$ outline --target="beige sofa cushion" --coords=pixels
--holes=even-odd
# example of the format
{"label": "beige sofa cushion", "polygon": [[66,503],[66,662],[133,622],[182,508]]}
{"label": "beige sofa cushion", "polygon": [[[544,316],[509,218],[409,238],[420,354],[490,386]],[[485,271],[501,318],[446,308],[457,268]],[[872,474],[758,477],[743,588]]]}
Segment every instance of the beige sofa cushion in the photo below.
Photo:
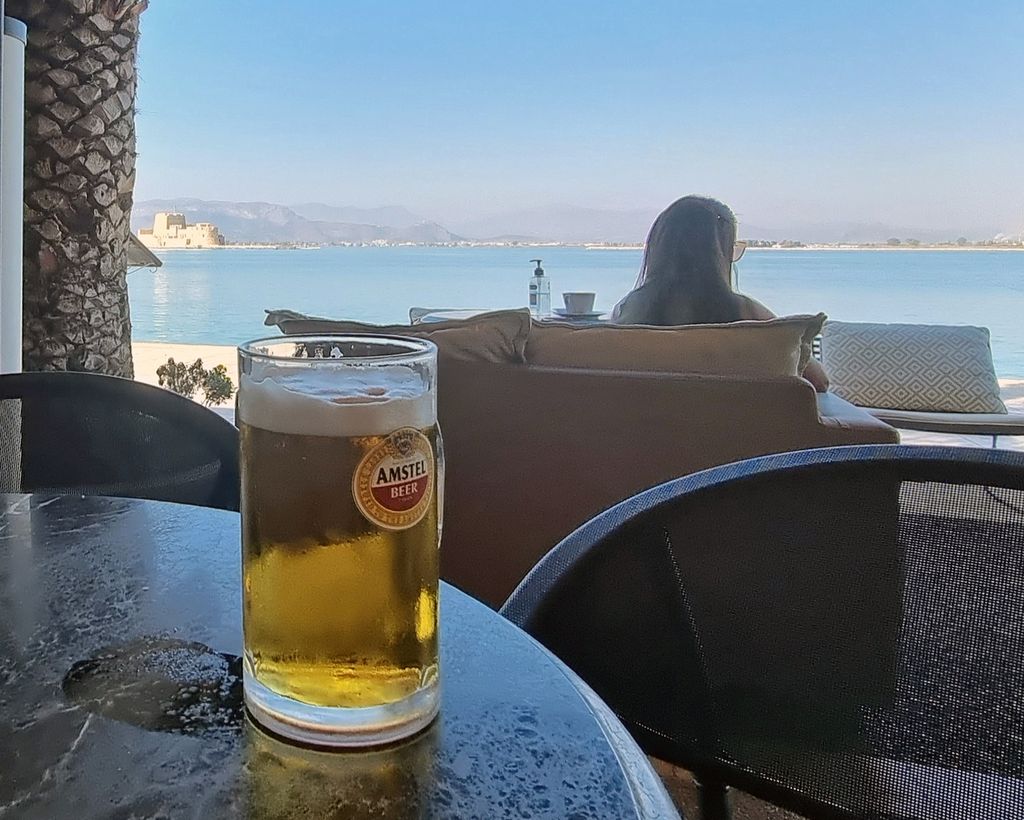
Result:
{"label": "beige sofa cushion", "polygon": [[527,361],[534,365],[657,372],[757,376],[796,376],[802,373],[810,358],[812,340],[820,331],[826,315],[793,316],[763,321],[742,321],[733,323],[660,327],[649,326],[577,325],[550,322],[534,323],[526,351]]}
{"label": "beige sofa cushion", "polygon": [[963,413],[1007,413],[1000,394],[991,354],[988,329],[983,327],[909,324],[853,323],[831,321],[825,324],[822,334],[821,350],[822,362],[830,377],[832,390],[845,399],[860,406],[898,410]]}
{"label": "beige sofa cushion", "polygon": [[528,309],[488,312],[468,319],[416,325],[377,325],[345,320],[335,320],[313,317],[286,310],[268,310],[265,325],[277,325],[285,335],[340,334],[386,334],[429,339],[438,345],[439,356],[457,361],[482,361],[496,363],[524,363],[525,350],[530,331],[530,315]]}

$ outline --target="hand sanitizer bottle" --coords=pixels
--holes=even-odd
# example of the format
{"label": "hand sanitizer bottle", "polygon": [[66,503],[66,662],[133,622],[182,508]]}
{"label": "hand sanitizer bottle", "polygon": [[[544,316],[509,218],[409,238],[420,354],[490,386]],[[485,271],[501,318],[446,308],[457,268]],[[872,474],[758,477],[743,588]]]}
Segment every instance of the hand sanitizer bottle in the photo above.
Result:
{"label": "hand sanitizer bottle", "polygon": [[551,310],[550,279],[546,276],[539,259],[532,259],[531,263],[536,263],[536,267],[530,279],[529,286],[529,303],[531,315],[538,318],[550,316]]}

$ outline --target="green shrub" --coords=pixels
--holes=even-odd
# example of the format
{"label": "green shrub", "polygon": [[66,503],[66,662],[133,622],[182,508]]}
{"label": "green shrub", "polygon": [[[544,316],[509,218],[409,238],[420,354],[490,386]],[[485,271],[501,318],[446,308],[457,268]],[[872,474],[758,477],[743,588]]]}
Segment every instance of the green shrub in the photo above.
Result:
{"label": "green shrub", "polygon": [[204,397],[203,402],[207,407],[228,400],[234,395],[234,385],[224,365],[218,365],[211,369],[206,369],[200,358],[190,365],[183,362],[177,362],[173,357],[156,369],[159,385],[187,398],[193,398],[197,391],[201,389]]}
{"label": "green shrub", "polygon": [[206,372],[201,359],[197,359],[192,365],[176,361],[173,357],[168,359],[167,363],[157,368],[158,381],[159,385],[185,397],[191,398],[200,384]]}
{"label": "green shrub", "polygon": [[208,406],[229,400],[234,395],[234,386],[225,366],[221,364],[205,372],[202,387],[204,395],[204,404]]}

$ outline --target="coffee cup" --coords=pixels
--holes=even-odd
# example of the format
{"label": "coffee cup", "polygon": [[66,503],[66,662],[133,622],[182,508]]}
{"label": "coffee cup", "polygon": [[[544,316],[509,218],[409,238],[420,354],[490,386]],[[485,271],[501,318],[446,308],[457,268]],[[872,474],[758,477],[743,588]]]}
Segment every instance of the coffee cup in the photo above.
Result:
{"label": "coffee cup", "polygon": [[563,297],[566,312],[573,315],[586,314],[593,312],[595,297],[595,292],[564,292]]}

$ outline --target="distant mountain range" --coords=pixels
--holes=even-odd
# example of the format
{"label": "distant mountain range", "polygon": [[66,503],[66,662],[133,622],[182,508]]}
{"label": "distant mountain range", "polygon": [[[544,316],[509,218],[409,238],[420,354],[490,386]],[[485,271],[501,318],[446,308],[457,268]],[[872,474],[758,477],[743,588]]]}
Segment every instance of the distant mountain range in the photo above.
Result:
{"label": "distant mountain range", "polygon": [[561,205],[553,205],[494,214],[452,223],[452,229],[461,235],[478,239],[488,239],[508,236],[527,237],[535,240],[574,243],[636,243],[643,242],[653,220],[657,215],[657,209],[607,210]]}
{"label": "distant mountain range", "polygon": [[[615,243],[642,243],[658,209],[610,210],[557,205],[511,211],[456,221],[447,226],[399,206],[364,208],[308,203],[287,206],[263,202],[230,202],[184,198],[140,201],[135,204],[132,220],[133,229],[152,226],[154,213],[161,211],[183,212],[189,222],[214,222],[229,242],[292,242],[335,243],[385,241],[389,242],[444,243],[467,240],[512,242]],[[883,243],[890,238],[916,239],[924,243],[954,241],[961,234],[954,230],[925,230],[880,223],[793,223],[778,229],[740,223],[740,234],[742,238],[774,241],[795,240],[807,243]],[[993,237],[996,229],[979,236],[977,231],[965,234],[969,240]]]}
{"label": "distant mountain range", "polygon": [[425,217],[414,213],[401,206],[389,206],[374,208],[362,208],[328,205],[321,203],[303,203],[289,206],[291,210],[303,218],[313,221],[385,226],[395,228],[419,224],[432,221]]}
{"label": "distant mountain range", "polygon": [[[740,222],[740,233],[743,238],[775,241],[794,240],[810,244],[872,244],[885,243],[889,238],[915,239],[923,243],[937,243],[954,241],[962,234],[956,230],[924,229],[893,225],[879,222],[866,223],[852,222],[822,223],[795,223],[782,228],[769,228],[744,224]],[[967,237],[973,240],[981,238],[991,238],[993,232],[981,237],[972,232]]]}
{"label": "distant mountain range", "polygon": [[[356,209],[313,204],[298,206],[302,211],[273,203],[213,201],[190,198],[148,200],[135,203],[132,215],[132,230],[152,226],[154,214],[163,210],[183,213],[189,223],[213,222],[229,242],[281,242],[336,243],[386,241],[393,242],[438,243],[458,241],[457,237],[438,224],[418,218],[402,208]],[[331,218],[335,213],[358,217],[356,221]],[[384,224],[379,221],[363,221],[359,217],[380,219],[385,216],[391,224]]]}

